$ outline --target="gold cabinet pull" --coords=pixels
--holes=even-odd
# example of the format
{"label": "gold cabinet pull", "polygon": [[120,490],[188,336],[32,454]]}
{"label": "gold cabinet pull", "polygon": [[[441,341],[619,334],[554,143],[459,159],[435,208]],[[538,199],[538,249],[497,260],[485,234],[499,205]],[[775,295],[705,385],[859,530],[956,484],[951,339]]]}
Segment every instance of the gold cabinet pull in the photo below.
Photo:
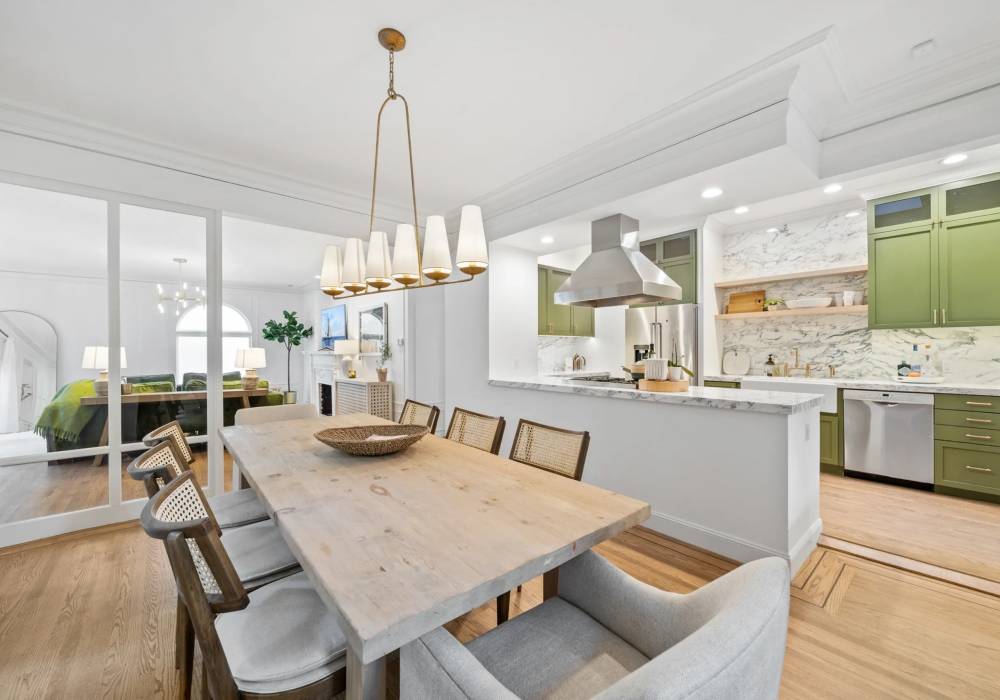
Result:
{"label": "gold cabinet pull", "polygon": [[937,326],[938,320],[938,309],[934,307],[933,312],[933,318],[932,323]]}
{"label": "gold cabinet pull", "polygon": [[964,434],[966,438],[982,440],[990,440],[993,438],[988,435],[982,435],[968,434]]}
{"label": "gold cabinet pull", "polygon": [[993,402],[970,401],[965,401],[965,405],[970,406],[993,407]]}
{"label": "gold cabinet pull", "polygon": [[992,469],[990,468],[981,467],[970,465],[965,465],[965,469],[972,471],[988,473],[992,473]]}
{"label": "gold cabinet pull", "polygon": [[947,312],[946,308],[942,308],[941,310],[942,314],[942,324],[947,324]]}
{"label": "gold cabinet pull", "polygon": [[992,419],[967,418],[965,420],[970,423],[989,424],[993,423]]}

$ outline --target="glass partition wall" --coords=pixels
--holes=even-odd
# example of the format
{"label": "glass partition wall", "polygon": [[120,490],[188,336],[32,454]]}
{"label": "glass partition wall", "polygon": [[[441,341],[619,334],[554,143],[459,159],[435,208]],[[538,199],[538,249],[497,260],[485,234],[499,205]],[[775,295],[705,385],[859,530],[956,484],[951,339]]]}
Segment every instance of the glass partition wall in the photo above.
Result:
{"label": "glass partition wall", "polygon": [[0,172],[0,547],[137,517],[146,496],[141,485],[124,474],[127,463],[144,449],[141,440],[152,427],[178,419],[195,445],[197,478],[212,493],[224,489],[223,451],[216,433],[224,421],[223,370],[234,363],[227,356],[250,343],[249,327],[222,307],[219,212]]}

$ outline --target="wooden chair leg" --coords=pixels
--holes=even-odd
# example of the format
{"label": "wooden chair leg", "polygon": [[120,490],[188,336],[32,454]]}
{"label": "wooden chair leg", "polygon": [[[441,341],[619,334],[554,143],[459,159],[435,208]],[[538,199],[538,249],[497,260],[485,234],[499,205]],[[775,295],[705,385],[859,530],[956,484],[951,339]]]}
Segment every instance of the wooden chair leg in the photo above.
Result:
{"label": "wooden chair leg", "polygon": [[210,700],[211,696],[209,691],[208,676],[208,670],[207,666],[203,661],[201,665],[201,687],[200,700]]}
{"label": "wooden chair leg", "polygon": [[508,591],[498,596],[496,600],[497,614],[497,625],[503,624],[505,622],[509,619],[510,601],[510,592]]}
{"label": "wooden chair leg", "polygon": [[194,650],[194,630],[186,607],[178,596],[176,627],[176,638],[175,665],[180,674],[179,697],[183,700],[190,700],[192,685]]}
{"label": "wooden chair leg", "polygon": [[518,593],[521,593],[522,591],[522,586],[523,585],[519,584],[516,589]]}

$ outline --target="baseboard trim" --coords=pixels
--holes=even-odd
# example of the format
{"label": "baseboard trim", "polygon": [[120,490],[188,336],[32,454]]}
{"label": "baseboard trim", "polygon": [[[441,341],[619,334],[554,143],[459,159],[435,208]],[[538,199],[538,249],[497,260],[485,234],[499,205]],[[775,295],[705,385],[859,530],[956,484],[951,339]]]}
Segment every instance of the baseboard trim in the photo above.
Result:
{"label": "baseboard trim", "polygon": [[789,561],[791,570],[796,571],[805,561],[814,548],[822,530],[822,522],[818,519],[799,540],[788,553],[768,547],[679,518],[654,511],[643,526],[654,531],[721,556],[740,562],[744,562],[771,556],[775,556]]}

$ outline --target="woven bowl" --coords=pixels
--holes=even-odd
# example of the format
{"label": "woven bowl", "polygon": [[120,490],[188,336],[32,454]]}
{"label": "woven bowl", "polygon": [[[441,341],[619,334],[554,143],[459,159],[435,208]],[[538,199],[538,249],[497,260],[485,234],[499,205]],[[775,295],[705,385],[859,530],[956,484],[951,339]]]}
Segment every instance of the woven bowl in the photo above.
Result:
{"label": "woven bowl", "polygon": [[315,439],[334,448],[350,454],[362,456],[376,456],[390,454],[402,451],[418,441],[429,432],[429,427],[417,425],[390,425],[371,425],[324,429],[314,434]]}

